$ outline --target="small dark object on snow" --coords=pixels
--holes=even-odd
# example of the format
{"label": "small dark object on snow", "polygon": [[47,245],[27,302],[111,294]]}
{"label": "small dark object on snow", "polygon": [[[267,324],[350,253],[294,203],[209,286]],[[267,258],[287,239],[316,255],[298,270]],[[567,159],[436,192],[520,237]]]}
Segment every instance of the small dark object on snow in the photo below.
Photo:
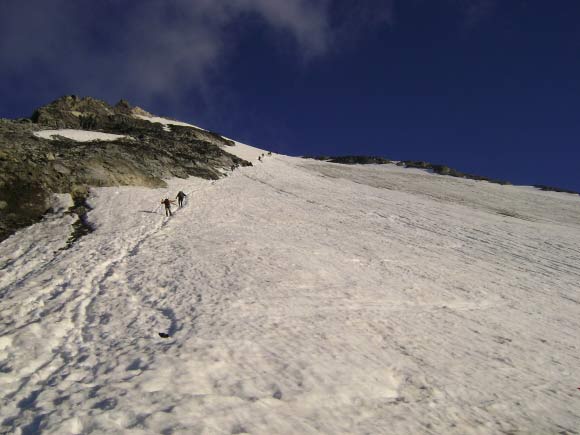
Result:
{"label": "small dark object on snow", "polygon": [[168,338],[170,337],[169,334],[161,332],[160,331],[159,336],[162,338]]}

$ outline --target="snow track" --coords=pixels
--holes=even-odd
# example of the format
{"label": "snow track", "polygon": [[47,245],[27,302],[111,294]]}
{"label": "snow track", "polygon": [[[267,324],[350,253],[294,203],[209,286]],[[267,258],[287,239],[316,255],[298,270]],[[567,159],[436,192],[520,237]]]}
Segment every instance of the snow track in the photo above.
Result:
{"label": "snow track", "polygon": [[[237,434],[400,433],[416,434],[573,433],[580,425],[580,294],[580,202],[571,196],[446,177],[388,166],[350,167],[273,155],[216,182],[195,179],[170,181],[169,189],[96,188],[89,217],[97,229],[67,251],[57,251],[65,243],[56,226],[27,228],[1,244],[0,330],[0,433],[94,434],[109,433]],[[185,207],[167,219],[155,208],[163,196],[174,197],[179,189],[189,193]],[[261,151],[240,145],[234,151],[254,160]],[[40,239],[46,248],[14,250],[18,246],[37,247]]]}

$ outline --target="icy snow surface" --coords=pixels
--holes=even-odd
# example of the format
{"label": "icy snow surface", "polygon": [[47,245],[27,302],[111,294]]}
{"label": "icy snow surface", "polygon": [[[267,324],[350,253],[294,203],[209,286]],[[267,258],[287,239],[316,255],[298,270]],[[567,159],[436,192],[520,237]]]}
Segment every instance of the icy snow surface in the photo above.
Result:
{"label": "icy snow surface", "polygon": [[34,132],[33,134],[38,137],[51,140],[56,136],[62,136],[66,138],[80,142],[101,141],[113,141],[121,138],[125,138],[126,136],[93,131],[69,129],[62,129],[60,130],[43,130]]}
{"label": "icy snow surface", "polygon": [[254,164],[259,164],[258,157],[263,154],[267,154],[267,151],[251,146],[238,142],[234,141],[235,146],[226,146],[222,147],[225,151],[236,156],[253,163]]}
{"label": "icy snow surface", "polygon": [[[389,166],[346,166],[273,155],[220,180],[170,180],[168,189],[121,187],[94,189],[89,217],[97,229],[68,250],[62,250],[70,216],[29,227],[0,244],[0,433],[93,434],[426,434],[575,433],[580,426],[580,203],[575,196],[452,178]],[[188,194],[184,208],[167,219],[158,204],[164,196],[174,197],[179,189]],[[257,157],[261,151],[238,144],[228,151]]]}
{"label": "icy snow surface", "polygon": [[142,115],[133,115],[134,117],[154,123],[159,123],[164,126],[164,130],[169,131],[170,129],[170,125],[184,126],[188,127],[192,127],[197,129],[207,131],[199,127],[184,122],[172,120],[160,117],[154,117]]}

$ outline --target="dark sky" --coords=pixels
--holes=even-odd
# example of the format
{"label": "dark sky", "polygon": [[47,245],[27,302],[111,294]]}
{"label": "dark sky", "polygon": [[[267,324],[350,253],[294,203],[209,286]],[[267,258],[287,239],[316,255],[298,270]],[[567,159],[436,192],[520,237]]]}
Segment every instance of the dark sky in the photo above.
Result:
{"label": "dark sky", "polygon": [[122,97],[154,113],[188,121],[248,143],[288,154],[371,154],[396,159],[414,159],[446,164],[463,171],[509,180],[517,184],[548,184],[580,191],[580,1],[574,0],[369,0],[364,1],[324,0],[2,0],[0,4],[0,117],[29,116],[33,109],[65,94],[90,95],[114,103]]}

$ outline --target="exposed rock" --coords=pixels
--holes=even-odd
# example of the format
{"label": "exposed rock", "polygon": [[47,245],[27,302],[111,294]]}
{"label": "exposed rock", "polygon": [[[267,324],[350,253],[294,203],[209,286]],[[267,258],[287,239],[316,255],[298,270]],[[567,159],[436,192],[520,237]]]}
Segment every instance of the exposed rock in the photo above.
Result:
{"label": "exposed rock", "polygon": [[433,164],[423,161],[403,161],[398,163],[400,163],[406,167],[432,170],[434,172],[441,175],[446,175],[454,177],[470,179],[481,181],[486,181],[492,183],[506,185],[511,185],[511,182],[473,174],[465,173],[441,164]]}
{"label": "exposed rock", "polygon": [[31,117],[32,122],[48,127],[57,128],[82,128],[91,129],[90,118],[106,117],[115,114],[115,110],[104,102],[90,97],[80,98],[77,96],[73,95],[60,98],[52,103],[36,110]]}
{"label": "exposed rock", "polygon": [[580,192],[575,191],[573,190],[562,188],[552,186],[542,185],[534,185],[533,187],[544,191],[548,191],[566,193],[578,195],[580,195]]}
{"label": "exposed rock", "polygon": [[[154,187],[165,186],[163,178],[196,176],[208,179],[221,178],[221,168],[230,168],[233,163],[245,166],[249,163],[227,152],[227,147],[234,143],[217,134],[196,128],[172,125],[170,131],[164,130],[162,125],[133,117],[136,111],[144,116],[153,116],[140,109],[131,107],[129,103],[123,100],[113,107],[102,101],[87,97],[66,96],[35,111],[30,122],[0,120],[0,202],[6,205],[0,209],[0,241],[19,228],[37,221],[47,212],[52,193],[70,193],[91,186],[134,185]],[[110,141],[78,142],[58,135],[50,140],[33,136],[36,131],[56,128],[81,129],[121,135],[126,137]]]}
{"label": "exposed rock", "polygon": [[372,156],[357,155],[335,156],[336,157],[320,155],[322,156],[303,156],[306,158],[318,160],[325,161],[333,163],[350,164],[386,164],[391,163],[391,161],[382,157]]}
{"label": "exposed rock", "polygon": [[129,115],[133,114],[132,109],[133,109],[128,101],[124,99],[121,99],[114,107],[114,108],[117,113],[121,113]]}
{"label": "exposed rock", "polygon": [[[498,184],[507,185],[511,184],[509,181],[494,179],[488,177],[465,173],[446,166],[447,165],[434,164],[424,161],[416,161],[407,160],[396,162],[396,166],[402,166],[406,168],[415,168],[429,170],[441,175],[485,181]],[[364,156],[339,156],[335,157],[327,156],[304,156],[304,158],[308,158],[326,161],[333,163],[350,164],[384,164],[391,163],[391,161],[382,157]]]}

